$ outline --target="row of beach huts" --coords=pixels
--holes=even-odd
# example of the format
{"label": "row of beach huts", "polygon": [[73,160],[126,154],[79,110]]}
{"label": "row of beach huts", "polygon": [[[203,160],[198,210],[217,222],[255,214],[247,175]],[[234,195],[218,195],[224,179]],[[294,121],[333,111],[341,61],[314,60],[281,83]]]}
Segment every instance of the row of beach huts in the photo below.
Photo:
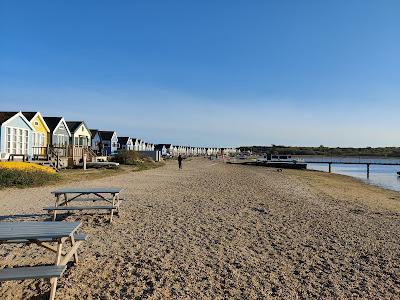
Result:
{"label": "row of beach huts", "polygon": [[221,155],[235,153],[237,148],[200,147],[175,145],[171,144],[155,144],[136,137],[124,136],[118,136],[116,131],[109,131],[89,128],[84,121],[67,121],[62,116],[54,117],[42,116],[41,112],[0,112],[0,160],[14,160],[21,159],[41,163],[45,162],[59,169],[65,167],[79,164],[85,156],[88,162],[103,161],[122,150],[133,150],[159,161],[162,157],[189,156]]}

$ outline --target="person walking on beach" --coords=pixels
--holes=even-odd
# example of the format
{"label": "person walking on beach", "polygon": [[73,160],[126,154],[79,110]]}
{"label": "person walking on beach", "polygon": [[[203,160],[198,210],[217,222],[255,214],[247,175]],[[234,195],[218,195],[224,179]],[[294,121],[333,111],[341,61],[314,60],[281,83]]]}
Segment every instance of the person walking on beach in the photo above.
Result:
{"label": "person walking on beach", "polygon": [[181,155],[179,155],[178,158],[178,164],[180,171],[182,168],[182,160],[183,160]]}

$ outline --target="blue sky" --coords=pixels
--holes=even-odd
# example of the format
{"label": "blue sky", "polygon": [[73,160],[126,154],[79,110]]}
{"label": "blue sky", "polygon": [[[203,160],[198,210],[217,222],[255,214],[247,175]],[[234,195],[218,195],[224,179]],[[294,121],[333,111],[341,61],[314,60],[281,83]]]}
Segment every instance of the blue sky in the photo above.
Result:
{"label": "blue sky", "polygon": [[0,1],[0,110],[38,110],[49,116],[63,115],[68,120],[83,119],[93,128],[116,130],[119,134],[145,138],[149,141],[208,146],[231,146],[261,144],[352,146],[399,146],[400,76],[400,1],[337,0],[333,1],[84,1]]}

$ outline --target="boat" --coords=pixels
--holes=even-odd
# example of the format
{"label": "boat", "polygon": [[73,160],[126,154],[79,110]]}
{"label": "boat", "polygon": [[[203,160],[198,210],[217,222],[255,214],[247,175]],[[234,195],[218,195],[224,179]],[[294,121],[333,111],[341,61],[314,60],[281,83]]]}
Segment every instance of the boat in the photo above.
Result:
{"label": "boat", "polygon": [[237,157],[238,159],[243,160],[249,159],[250,156],[249,155],[244,153],[240,153]]}

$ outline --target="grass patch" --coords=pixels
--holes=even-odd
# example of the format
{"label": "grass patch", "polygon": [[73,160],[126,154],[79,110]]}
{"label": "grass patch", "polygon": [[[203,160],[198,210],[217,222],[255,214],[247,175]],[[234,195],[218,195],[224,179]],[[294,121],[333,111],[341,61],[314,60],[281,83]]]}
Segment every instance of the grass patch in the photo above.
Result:
{"label": "grass patch", "polygon": [[45,185],[56,182],[60,180],[60,176],[56,173],[43,172],[39,171],[31,171],[15,169],[0,168],[0,188],[4,188],[13,187],[21,188],[39,186]]}
{"label": "grass patch", "polygon": [[131,170],[135,172],[140,171],[147,170],[157,168],[165,165],[165,162],[155,162],[152,160],[144,159],[140,161],[136,161],[134,164],[130,165],[134,168]]}
{"label": "grass patch", "polygon": [[121,165],[117,168],[108,169],[104,168],[91,168],[86,170],[80,169],[64,169],[57,173],[41,172],[42,171],[20,169],[0,168],[0,188],[16,187],[21,188],[48,185],[53,185],[61,183],[65,183],[81,181],[86,181],[109,177],[131,172],[137,172],[157,168],[165,165],[165,162],[155,162],[149,159],[145,158],[140,160],[136,161],[129,165]]}
{"label": "grass patch", "polygon": [[152,169],[160,167],[166,164],[163,162],[155,162],[151,160],[143,159],[145,160],[135,161],[134,163],[127,165],[121,165],[117,168],[108,169],[102,168],[95,169],[95,168],[86,170],[80,169],[64,169],[59,172],[62,182],[69,182],[84,181],[93,180],[118,175],[130,172],[134,172]]}

